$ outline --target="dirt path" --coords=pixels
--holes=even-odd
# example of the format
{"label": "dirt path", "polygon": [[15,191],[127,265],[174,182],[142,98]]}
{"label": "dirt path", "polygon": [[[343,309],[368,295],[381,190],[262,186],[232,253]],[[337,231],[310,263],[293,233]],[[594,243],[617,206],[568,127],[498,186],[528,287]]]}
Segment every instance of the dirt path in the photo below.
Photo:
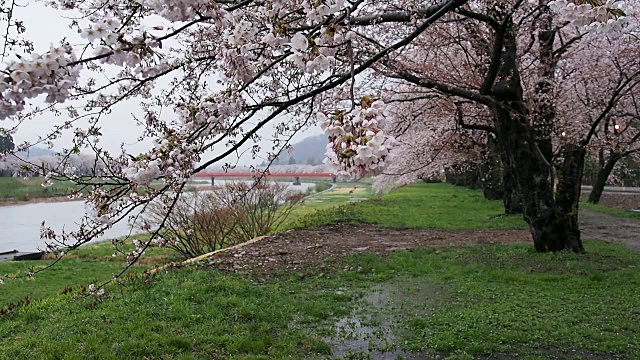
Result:
{"label": "dirt path", "polygon": [[246,247],[230,250],[213,257],[211,266],[220,270],[232,272],[253,271],[264,274],[272,274],[280,271],[299,272],[313,268],[323,268],[331,265],[331,260],[347,255],[363,252],[383,254],[398,250],[432,247],[477,244],[529,242],[531,238],[529,232],[525,230],[446,231],[414,229],[385,229],[370,225],[333,225],[311,230],[292,230],[263,239]]}
{"label": "dirt path", "polygon": [[583,239],[596,239],[613,242],[619,242],[637,251],[640,251],[640,221],[615,217],[610,215],[587,210],[588,209],[581,209],[580,214],[580,221]]}
{"label": "dirt path", "polygon": [[[331,260],[347,255],[363,252],[383,254],[398,250],[432,247],[480,244],[531,242],[529,230],[489,230],[467,231],[448,231],[424,229],[385,229],[370,225],[345,225],[341,224],[308,230],[292,230],[262,239],[248,246],[219,253],[211,258],[211,266],[224,271],[233,272],[243,272],[250,271],[265,274],[271,274],[283,271],[302,272],[311,268],[323,268],[331,265]],[[580,219],[584,238],[622,243],[640,252],[640,222],[626,219],[617,218],[609,215],[586,210],[582,210]]]}
{"label": "dirt path", "polygon": [[603,206],[608,207],[614,208],[626,211],[632,209],[640,209],[640,193],[613,193],[604,193],[601,198],[599,204]]}

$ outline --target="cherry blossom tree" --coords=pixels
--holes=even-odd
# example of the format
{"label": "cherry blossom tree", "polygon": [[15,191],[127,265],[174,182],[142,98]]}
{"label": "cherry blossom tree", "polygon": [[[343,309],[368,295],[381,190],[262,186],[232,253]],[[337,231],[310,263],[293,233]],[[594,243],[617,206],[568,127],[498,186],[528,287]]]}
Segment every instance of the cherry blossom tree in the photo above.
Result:
{"label": "cherry blossom tree", "polygon": [[[86,42],[74,45],[63,39],[46,51],[11,49],[0,80],[0,118],[5,129],[12,133],[47,111],[65,116],[49,133],[43,134],[36,143],[50,145],[66,133],[73,134],[72,144],[63,150],[58,164],[42,170],[45,179],[66,178],[93,189],[85,198],[95,211],[86,215],[77,231],[57,233],[44,225],[42,235],[52,252],[61,255],[91,240],[119,221],[136,222],[152,201],[163,203],[170,214],[191,175],[214,164],[232,165],[241,151],[259,154],[259,135],[268,125],[274,127],[272,159],[287,146],[295,132],[320,121],[329,133],[329,164],[346,177],[381,173],[390,162],[394,144],[384,129],[391,113],[389,102],[355,85],[362,77],[373,76],[409,83],[486,107],[490,111],[503,162],[512,171],[523,197],[525,218],[530,223],[536,249],[545,251],[565,249],[582,250],[574,209],[579,191],[573,191],[580,176],[564,177],[555,199],[549,182],[550,160],[546,153],[555,112],[549,98],[553,90],[555,62],[575,41],[604,32],[620,32],[633,25],[618,7],[632,14],[631,1],[602,4],[595,0],[581,5],[559,0],[522,1],[452,0],[422,2],[406,1],[283,0],[157,1],[97,1],[49,0],[46,5],[75,14],[71,27],[80,31]],[[142,127],[142,138],[153,139],[153,146],[145,153],[112,153],[100,147],[101,123],[118,103],[132,99],[140,102],[143,115],[131,118]],[[93,151],[96,161],[91,176],[73,175],[68,159],[82,150]],[[134,262],[155,239],[166,222],[147,229],[152,235],[149,241],[141,244],[127,258]],[[582,168],[571,149],[566,149],[568,170]],[[539,75],[528,78],[535,84],[526,94],[522,76],[531,69]],[[16,150],[24,150],[35,143],[23,143]],[[470,72],[457,67],[464,60]],[[207,155],[212,148],[220,150],[218,155]],[[170,85],[157,87],[166,78]],[[163,115],[166,108],[173,116]]]}
{"label": "cherry blossom tree", "polygon": [[[260,130],[271,124],[275,128],[273,158],[282,150],[297,131],[316,122],[319,111],[326,119],[354,121],[356,130],[365,118],[371,124],[357,137],[364,149],[343,162],[346,173],[359,166],[358,174],[368,173],[368,166],[381,168],[384,160],[386,136],[367,118],[373,111],[384,117],[383,102],[368,101],[367,94],[352,94],[347,104],[332,101],[331,91],[347,86],[374,64],[403,48],[446,14],[467,2],[462,0],[450,0],[400,12],[384,3],[329,1],[273,1],[163,2],[152,0],[133,2],[68,2],[49,1],[48,6],[81,14],[71,25],[81,32],[87,42],[79,45],[62,41],[46,51],[12,57],[2,71],[0,113],[4,128],[12,132],[48,111],[66,115],[48,134],[43,134],[37,143],[50,145],[65,133],[74,133],[73,143],[60,154],[62,159],[57,165],[43,170],[44,179],[67,178],[93,189],[86,199],[95,211],[83,217],[80,227],[74,231],[58,233],[45,226],[41,234],[48,242],[48,249],[60,255],[80,246],[120,221],[136,222],[151,202],[161,202],[170,211],[175,205],[188,179],[195,173],[215,164],[233,165],[233,159],[245,147],[255,156],[261,150],[257,144]],[[155,140],[153,147],[143,154],[111,153],[100,147],[101,123],[116,104],[129,99],[138,99],[145,116],[133,118],[143,127],[142,137]],[[418,15],[408,32],[396,36],[384,49],[358,48],[354,27],[365,28],[409,20],[412,14]],[[69,172],[68,159],[82,150],[93,151],[97,162],[91,177],[77,176]],[[164,224],[161,220],[155,227],[146,229],[152,233],[150,241],[140,244],[127,259],[135,262],[156,237]],[[171,78],[170,87],[154,88],[164,78]],[[220,149],[218,156],[202,157],[212,148]],[[162,109],[171,109],[176,116],[163,118]],[[19,144],[18,150],[24,150],[36,143]],[[109,76],[92,76],[88,70]],[[152,187],[152,182],[160,183],[160,188]]]}
{"label": "cherry blossom tree", "polygon": [[[555,251],[567,248],[577,252],[583,251],[577,220],[577,211],[585,155],[593,136],[593,131],[587,131],[579,141],[560,141],[557,148],[554,130],[559,122],[556,97],[558,83],[574,81],[559,77],[559,67],[566,61],[585,64],[584,60],[590,57],[589,49],[580,44],[589,44],[608,33],[632,42],[636,40],[637,18],[632,18],[619,9],[624,3],[604,3],[592,2],[579,4],[557,1],[538,1],[528,2],[514,1],[497,4],[490,2],[477,4],[473,11],[464,9],[466,18],[438,24],[412,43],[412,48],[385,62],[378,70],[385,76],[395,78],[438,93],[482,105],[489,109],[493,118],[489,132],[495,134],[502,160],[516,182],[516,187],[523,199],[524,218],[530,225],[536,249],[540,251]],[[619,84],[618,92],[626,92],[637,82],[637,73],[632,73]],[[589,129],[597,128],[603,119],[597,116],[588,124]],[[636,10],[629,1],[627,9],[629,14]]]}
{"label": "cherry blossom tree", "polygon": [[393,104],[392,125],[388,130],[398,143],[395,153],[399,154],[384,173],[377,177],[374,188],[380,192],[421,179],[441,176],[444,170],[448,181],[458,184],[453,178],[460,180],[460,185],[482,188],[486,198],[492,200],[503,199],[506,213],[521,213],[521,201],[513,189],[515,185],[509,176],[509,172],[505,172],[496,147],[495,134],[491,132],[491,114],[485,109],[467,101],[456,101],[437,93],[414,86],[398,86],[387,91],[384,96]]}
{"label": "cherry blossom tree", "polygon": [[604,122],[602,128],[599,132],[599,138],[606,141],[598,141],[591,149],[596,161],[596,178],[588,198],[589,202],[598,204],[604,191],[604,187],[611,182],[611,177],[617,165],[624,159],[638,159],[640,154],[640,128],[638,127],[636,115],[630,115],[617,117]]}
{"label": "cherry blossom tree", "polygon": [[[575,55],[558,65],[559,77],[564,80],[557,83],[557,119],[555,133],[558,147],[567,142],[587,144],[587,151],[597,158],[598,172],[594,187],[589,197],[589,202],[598,202],[608,178],[618,161],[640,151],[640,110],[637,103],[640,92],[639,82],[640,66],[637,61],[637,57],[640,53],[640,43],[632,37],[610,37],[602,36],[584,42],[571,50]],[[585,62],[590,63],[588,67],[583,66]]]}

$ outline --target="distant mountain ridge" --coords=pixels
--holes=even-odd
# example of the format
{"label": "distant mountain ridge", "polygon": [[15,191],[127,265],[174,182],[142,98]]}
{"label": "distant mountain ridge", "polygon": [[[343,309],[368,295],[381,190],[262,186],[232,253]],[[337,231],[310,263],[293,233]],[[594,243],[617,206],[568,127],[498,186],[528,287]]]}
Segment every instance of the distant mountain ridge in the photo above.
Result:
{"label": "distant mountain ridge", "polygon": [[279,157],[277,161],[278,164],[299,164],[318,165],[322,163],[325,156],[326,146],[328,142],[326,135],[322,134],[320,135],[308,137],[292,145],[291,151],[284,151]]}

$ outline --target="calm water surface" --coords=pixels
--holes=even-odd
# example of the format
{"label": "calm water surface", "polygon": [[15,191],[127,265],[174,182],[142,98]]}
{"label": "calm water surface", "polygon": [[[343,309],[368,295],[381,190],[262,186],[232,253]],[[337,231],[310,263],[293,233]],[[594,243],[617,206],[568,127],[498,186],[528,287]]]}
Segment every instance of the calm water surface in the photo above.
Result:
{"label": "calm water surface", "polygon": [[[70,202],[45,203],[5,206],[0,206],[0,252],[15,250],[24,251],[35,251],[46,246],[40,236],[40,225],[44,220],[47,225],[58,231],[64,229],[72,231],[77,229],[77,225],[86,211],[84,201],[74,201]],[[130,231],[129,226],[124,222],[116,224],[101,237],[92,241],[106,240],[126,236]],[[316,184],[304,183],[298,186],[290,186],[297,191],[303,191]],[[216,185],[220,185],[224,182],[216,180]]]}

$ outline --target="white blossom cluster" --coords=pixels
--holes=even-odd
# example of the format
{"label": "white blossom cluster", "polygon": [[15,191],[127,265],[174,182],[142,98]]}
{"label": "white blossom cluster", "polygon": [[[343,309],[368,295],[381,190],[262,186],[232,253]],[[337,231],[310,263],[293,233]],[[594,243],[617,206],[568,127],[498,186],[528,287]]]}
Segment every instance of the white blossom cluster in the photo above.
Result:
{"label": "white blossom cluster", "polygon": [[330,117],[322,113],[317,115],[323,129],[329,137],[325,161],[339,176],[352,178],[380,174],[387,165],[387,161],[392,145],[393,139],[385,134],[382,129],[385,124],[388,115],[385,104],[381,100],[374,101],[364,96],[361,106],[356,107],[353,111],[349,112],[338,111]]}
{"label": "white blossom cluster", "polygon": [[117,43],[118,38],[118,34],[116,32],[120,26],[119,20],[112,18],[108,18],[95,23],[84,30],[81,34],[82,37],[87,39],[91,43],[96,40],[100,39],[104,40],[106,44],[113,44]]}
{"label": "white blossom cluster", "polygon": [[[245,101],[240,97],[228,96],[227,98],[219,97],[220,101],[216,102],[211,99],[207,99],[196,104],[179,106],[177,112],[182,124],[175,129],[168,130],[164,137],[155,139],[156,146],[146,155],[130,160],[128,166],[124,171],[127,178],[138,185],[147,186],[155,179],[163,178],[167,182],[186,182],[193,174],[194,167],[200,159],[200,149],[198,139],[222,133],[227,131],[227,120],[235,117],[242,113]],[[197,133],[197,137],[192,136]]]}
{"label": "white blossom cluster", "polygon": [[104,289],[102,288],[98,289],[95,284],[94,285],[93,283],[88,286],[89,293],[95,295],[104,295],[105,293]]}
{"label": "white blossom cluster", "polygon": [[140,161],[136,161],[132,160],[129,164],[129,166],[126,170],[126,175],[128,179],[134,182],[139,185],[146,186],[150,185],[153,180],[160,177],[161,173],[158,160],[152,160],[148,161],[144,160]]}
{"label": "white blossom cluster", "polygon": [[614,0],[607,0],[603,5],[595,6],[589,3],[577,4],[567,0],[552,0],[549,4],[550,9],[559,14],[574,25],[581,28],[586,31],[590,31],[606,33],[620,32],[629,23],[629,18],[621,15],[624,5],[622,1]]}
{"label": "white blossom cluster", "polygon": [[46,102],[50,103],[57,102],[62,103],[69,98],[70,94],[69,90],[77,83],[79,76],[79,66],[69,66],[77,59],[70,45],[69,46],[53,47],[45,54],[33,54],[28,58],[24,57],[8,63],[2,72],[5,76],[0,79],[0,118],[6,118],[24,110],[25,106],[25,100],[35,98],[42,94],[46,94]]}
{"label": "white blossom cluster", "polygon": [[[304,23],[313,24],[321,21],[324,17],[344,10],[346,3],[342,0],[325,1],[321,2],[310,0],[284,1],[280,0],[269,2],[261,12],[255,12],[253,21],[246,20],[245,15],[239,14],[232,17],[232,26],[222,26],[225,46],[220,46],[222,59],[228,67],[224,74],[227,81],[233,81],[249,82],[258,74],[270,67],[272,59],[286,55],[288,63],[292,63],[304,72],[309,74],[320,73],[327,70],[334,61],[334,57],[340,45],[344,44],[347,39],[353,38],[355,34],[348,31],[348,27],[334,27],[323,29],[311,35],[305,32],[297,32],[293,33],[278,19],[288,17],[292,8],[300,7],[305,14]],[[261,31],[254,23],[264,24],[268,31]],[[216,33],[211,29],[211,38],[215,38]],[[196,48],[203,45],[197,43]]]}
{"label": "white blossom cluster", "polygon": [[232,118],[241,114],[245,105],[244,99],[239,96],[230,96],[224,97],[220,96],[218,101],[214,101],[208,99],[192,105],[184,105],[179,107],[176,111],[182,122],[180,132],[187,135],[196,131],[201,137],[219,133],[225,130],[225,126],[227,119]]}
{"label": "white blossom cluster", "polygon": [[[169,61],[163,58],[155,58],[156,52],[154,51],[160,47],[160,42],[156,40],[155,36],[151,35],[147,28],[142,26],[136,31],[120,32],[120,21],[114,18],[106,18],[95,23],[82,31],[81,36],[87,39],[90,44],[99,39],[99,45],[95,47],[94,56],[100,57],[99,61],[102,63],[132,68],[135,74],[141,74],[145,78],[153,77],[171,68]],[[156,26],[149,30],[163,30],[163,26]]]}
{"label": "white blossom cluster", "polygon": [[312,44],[303,33],[296,33],[290,40],[288,44],[293,53],[292,60],[300,69],[308,73],[321,72],[327,70],[335,58],[337,46],[355,38],[355,33],[352,31],[338,31],[334,33],[327,32],[313,39]]}
{"label": "white blossom cluster", "polygon": [[131,159],[128,165],[125,169],[125,176],[131,181],[141,186],[149,186],[152,181],[162,178],[165,183],[185,183],[193,174],[194,165],[199,161],[200,148],[198,144],[192,142],[187,138],[179,137],[174,135],[170,135],[164,138],[155,139],[156,146],[148,154],[140,156],[136,159]]}
{"label": "white blossom cluster", "polygon": [[160,236],[152,240],[152,244],[157,247],[160,248],[165,248],[171,246],[176,243],[176,239],[174,238],[168,238]]}
{"label": "white blossom cluster", "polygon": [[47,188],[52,187],[54,184],[52,180],[51,179],[55,174],[51,172],[49,172],[45,175],[44,180],[45,180],[41,185],[42,187]]}
{"label": "white blossom cluster", "polygon": [[146,244],[134,239],[133,241],[134,247],[135,247],[133,251],[128,254],[127,253],[126,260],[127,258],[127,263],[130,264],[136,261],[137,259],[138,258],[144,254],[144,249],[145,245]]}

